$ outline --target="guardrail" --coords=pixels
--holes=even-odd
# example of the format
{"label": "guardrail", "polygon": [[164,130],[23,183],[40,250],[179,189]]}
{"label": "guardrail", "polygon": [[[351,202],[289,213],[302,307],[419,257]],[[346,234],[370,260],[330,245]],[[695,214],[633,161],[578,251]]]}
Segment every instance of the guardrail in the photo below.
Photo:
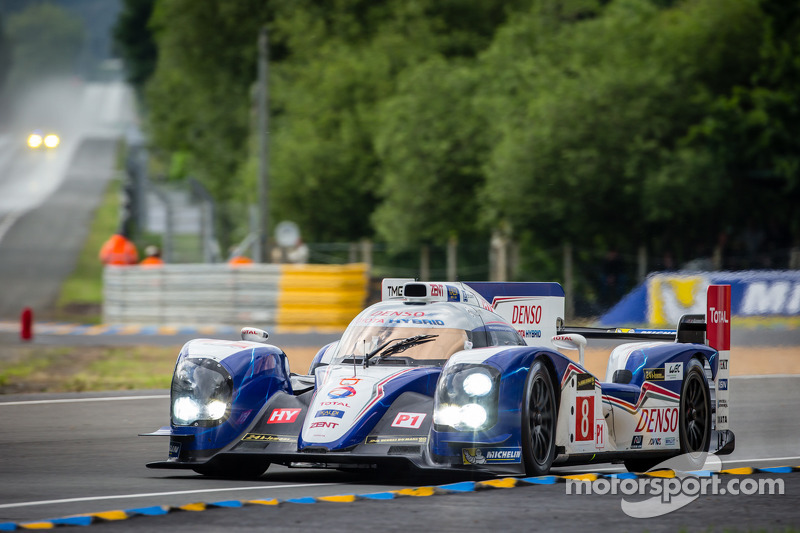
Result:
{"label": "guardrail", "polygon": [[198,325],[259,325],[306,329],[325,328],[343,329],[364,306],[368,288],[367,264],[329,265],[286,265],[264,264],[235,265],[221,264],[171,265],[159,266],[106,266],[103,275],[103,319],[105,323],[125,324]]}

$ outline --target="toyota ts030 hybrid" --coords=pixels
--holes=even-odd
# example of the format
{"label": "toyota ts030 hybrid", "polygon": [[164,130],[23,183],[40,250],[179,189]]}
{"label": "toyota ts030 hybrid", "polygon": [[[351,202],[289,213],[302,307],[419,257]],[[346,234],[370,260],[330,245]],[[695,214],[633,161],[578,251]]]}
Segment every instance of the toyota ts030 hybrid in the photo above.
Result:
{"label": "toyota ts030 hybrid", "polygon": [[[291,466],[311,465],[331,468],[384,467],[461,470],[493,474],[545,474],[555,465],[622,461],[629,470],[642,471],[676,454],[730,453],[735,445],[728,418],[730,286],[709,286],[706,315],[685,315],[674,330],[575,328],[563,326],[564,292],[558,283],[438,283],[391,279],[383,282],[383,299],[356,316],[338,341],[321,348],[306,375],[291,374],[286,354],[279,348],[265,343],[266,331],[244,327],[241,341],[200,339],[187,342],[178,356],[171,388],[170,425],[150,434],[170,436],[168,459],[146,465],[151,468],[180,468],[220,477],[258,477],[273,463]],[[630,339],[611,351],[603,380],[584,369],[583,352],[587,338]]]}

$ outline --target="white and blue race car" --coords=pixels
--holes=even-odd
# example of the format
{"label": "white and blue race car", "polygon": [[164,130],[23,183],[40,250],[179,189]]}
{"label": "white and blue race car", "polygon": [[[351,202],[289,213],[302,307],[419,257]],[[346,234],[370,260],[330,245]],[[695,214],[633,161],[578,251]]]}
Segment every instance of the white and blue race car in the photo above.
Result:
{"label": "white and blue race car", "polygon": [[[557,283],[430,282],[384,279],[382,300],[357,315],[338,341],[321,348],[306,375],[291,374],[286,353],[266,342],[266,331],[244,327],[241,341],[200,339],[187,342],[178,356],[171,389],[170,424],[149,435],[170,436],[168,459],[147,464],[151,468],[182,468],[213,476],[241,478],[261,476],[271,464],[324,466],[338,469],[376,467],[461,470],[493,474],[545,475],[554,465],[623,462],[629,470],[641,471],[678,454],[731,453],[735,437],[729,429],[728,401],[730,286],[709,286],[707,314],[684,316],[675,331],[563,327],[564,291]],[[582,354],[589,337],[633,340],[612,350],[603,380],[585,370]],[[578,350],[577,360],[567,356],[568,350]]]}

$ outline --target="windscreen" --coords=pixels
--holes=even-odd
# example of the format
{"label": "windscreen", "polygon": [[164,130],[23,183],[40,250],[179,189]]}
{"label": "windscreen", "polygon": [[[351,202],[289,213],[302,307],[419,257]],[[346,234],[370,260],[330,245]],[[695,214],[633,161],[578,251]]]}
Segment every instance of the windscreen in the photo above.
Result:
{"label": "windscreen", "polygon": [[434,361],[444,361],[457,351],[464,350],[469,339],[465,330],[452,328],[432,327],[388,327],[381,325],[349,327],[339,345],[339,349],[333,363],[338,363],[355,358],[361,362],[365,354],[371,354],[370,363],[378,363],[382,361],[390,363],[392,359],[404,358],[414,364],[435,364]]}

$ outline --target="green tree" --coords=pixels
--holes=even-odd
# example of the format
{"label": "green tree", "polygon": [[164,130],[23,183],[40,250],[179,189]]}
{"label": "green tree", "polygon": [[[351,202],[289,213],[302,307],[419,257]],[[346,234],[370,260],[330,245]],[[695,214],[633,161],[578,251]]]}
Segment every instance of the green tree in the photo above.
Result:
{"label": "green tree", "polygon": [[122,10],[113,28],[114,49],[121,56],[125,63],[128,82],[141,94],[145,84],[150,78],[154,72],[157,60],[157,47],[149,24],[155,5],[155,0],[123,0]]}

